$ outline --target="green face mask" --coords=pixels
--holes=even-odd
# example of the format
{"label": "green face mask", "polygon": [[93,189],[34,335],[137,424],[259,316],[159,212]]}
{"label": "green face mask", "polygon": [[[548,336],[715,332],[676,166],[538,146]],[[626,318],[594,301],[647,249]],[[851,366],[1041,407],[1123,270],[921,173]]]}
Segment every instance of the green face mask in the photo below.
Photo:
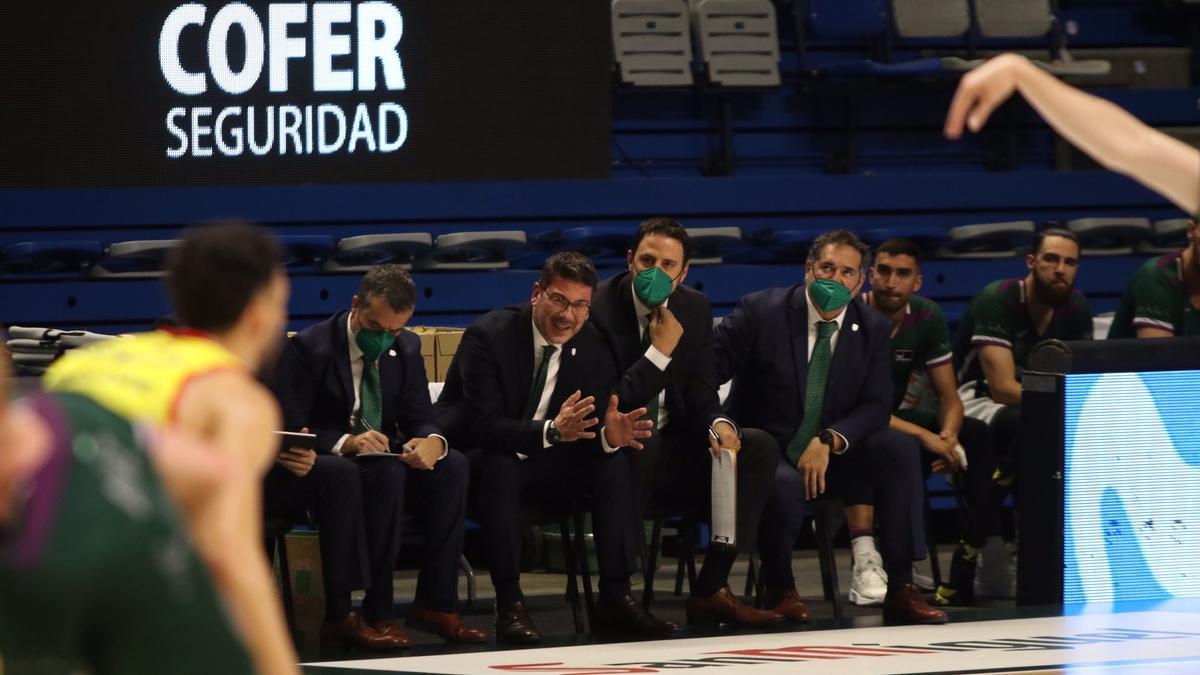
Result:
{"label": "green face mask", "polygon": [[634,292],[641,303],[650,308],[658,307],[667,300],[673,290],[673,279],[659,267],[651,267],[636,274],[634,281]]}
{"label": "green face mask", "polygon": [[817,279],[809,286],[812,300],[814,305],[823,312],[833,312],[841,309],[849,304],[853,297],[849,289],[840,283],[831,279]]}
{"label": "green face mask", "polygon": [[373,362],[377,360],[380,356],[386,350],[392,345],[396,338],[390,333],[386,331],[372,330],[363,329],[358,332],[355,337],[356,342],[367,360]]}

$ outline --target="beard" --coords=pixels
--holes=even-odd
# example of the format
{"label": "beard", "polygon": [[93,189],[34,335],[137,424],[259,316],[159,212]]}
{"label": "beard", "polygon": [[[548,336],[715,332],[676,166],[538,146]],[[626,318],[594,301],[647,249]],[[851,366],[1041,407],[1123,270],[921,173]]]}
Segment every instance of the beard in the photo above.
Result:
{"label": "beard", "polygon": [[1050,307],[1057,308],[1066,304],[1070,299],[1073,288],[1073,284],[1068,284],[1065,286],[1059,286],[1049,282],[1045,281],[1035,274],[1034,277],[1034,292],[1038,299]]}
{"label": "beard", "polygon": [[892,313],[897,311],[904,307],[907,302],[907,300],[901,296],[888,296],[877,291],[872,293],[872,299],[877,309],[887,313]]}

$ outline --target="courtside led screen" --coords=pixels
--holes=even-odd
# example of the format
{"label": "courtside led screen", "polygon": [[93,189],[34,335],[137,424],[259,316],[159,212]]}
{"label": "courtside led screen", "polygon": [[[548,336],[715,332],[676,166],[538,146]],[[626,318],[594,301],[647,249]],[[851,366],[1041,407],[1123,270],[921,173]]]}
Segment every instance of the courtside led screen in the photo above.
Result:
{"label": "courtside led screen", "polygon": [[1200,429],[1200,370],[1131,373],[1078,374],[1065,376],[1064,473],[1064,604],[1200,597]]}
{"label": "courtside led screen", "polygon": [[88,0],[76,2],[5,2],[0,14],[0,62],[4,63],[0,188],[31,188],[498,179],[597,178],[608,174],[611,54],[608,3],[555,0],[322,0],[317,2]]}

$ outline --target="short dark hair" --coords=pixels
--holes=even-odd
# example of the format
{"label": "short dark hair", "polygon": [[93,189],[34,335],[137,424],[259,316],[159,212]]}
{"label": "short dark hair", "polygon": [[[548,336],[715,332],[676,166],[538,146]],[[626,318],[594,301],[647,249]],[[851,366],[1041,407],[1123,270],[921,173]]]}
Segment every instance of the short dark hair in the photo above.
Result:
{"label": "short dark hair", "polygon": [[1046,238],[1051,237],[1060,237],[1068,239],[1076,243],[1077,247],[1081,249],[1078,237],[1075,233],[1067,229],[1054,227],[1043,230],[1036,234],[1031,252],[1031,254],[1036,255],[1040,252]]}
{"label": "short dark hair", "polygon": [[636,252],[641,241],[647,236],[653,234],[661,235],[678,240],[683,248],[683,259],[680,264],[686,264],[690,257],[690,238],[685,228],[675,219],[668,217],[653,217],[645,220],[640,223],[633,238],[630,250]]}
{"label": "short dark hair", "polygon": [[564,251],[550,256],[544,263],[538,283],[540,287],[544,289],[556,278],[583,283],[594,289],[598,281],[597,273],[593,264],[588,258],[580,253],[572,251]]}
{"label": "short dark hair", "polygon": [[223,332],[233,327],[256,294],[269,285],[281,262],[280,248],[276,240],[264,229],[246,222],[228,221],[190,228],[184,232],[181,243],[169,253],[165,283],[177,320],[183,325],[210,332]]}
{"label": "short dark hair", "polygon": [[870,266],[870,248],[862,242],[856,234],[846,229],[836,229],[821,234],[813,241],[807,257],[808,261],[815,264],[820,258],[822,250],[828,245],[843,245],[852,247],[858,250],[861,256],[860,273],[865,276]]}
{"label": "short dark hair", "polygon": [[408,271],[398,264],[386,264],[370,268],[363,277],[355,294],[360,303],[368,303],[370,298],[382,298],[394,312],[404,312],[415,308],[416,300],[416,290],[414,281]]}
{"label": "short dark hair", "polygon": [[875,253],[876,261],[879,255],[884,254],[891,256],[903,255],[912,257],[916,262],[919,270],[922,262],[923,254],[921,249],[916,243],[909,239],[903,238],[894,238],[885,241],[876,248]]}

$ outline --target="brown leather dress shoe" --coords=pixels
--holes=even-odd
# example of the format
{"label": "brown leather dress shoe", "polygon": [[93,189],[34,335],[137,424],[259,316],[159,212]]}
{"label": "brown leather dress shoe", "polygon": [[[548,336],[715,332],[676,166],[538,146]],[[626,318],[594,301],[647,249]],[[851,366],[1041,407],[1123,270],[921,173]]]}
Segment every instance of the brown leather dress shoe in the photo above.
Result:
{"label": "brown leather dress shoe", "polygon": [[942,611],[926,604],[915,584],[908,583],[898,590],[888,592],[883,603],[883,611],[885,623],[892,624],[943,624],[948,622],[947,615]]}
{"label": "brown leather dress shoe", "polygon": [[532,620],[527,608],[521,600],[502,607],[497,607],[497,614],[495,626],[495,631],[499,641],[514,644],[533,644],[539,642],[541,637]]}
{"label": "brown leather dress shoe", "polygon": [[485,631],[469,628],[464,625],[459,614],[451,612],[441,612],[414,606],[407,611],[405,622],[411,628],[436,634],[448,643],[478,643],[486,641],[488,637]]}
{"label": "brown leather dress shoe", "polygon": [[337,643],[347,647],[358,647],[373,650],[380,650],[406,648],[410,646],[409,638],[401,632],[386,627],[382,630],[365,622],[356,611],[351,611],[345,618],[336,622],[324,622],[321,628],[321,643],[326,644]]}
{"label": "brown leather dress shoe", "polygon": [[810,614],[808,609],[801,599],[794,587],[780,591],[773,591],[769,590],[765,593],[764,604],[773,611],[783,615],[786,620],[793,622],[804,623],[809,621]]}
{"label": "brown leather dress shoe", "polygon": [[757,609],[740,602],[727,585],[717,592],[707,597],[689,597],[686,607],[688,625],[705,625],[734,624],[742,626],[759,626],[784,621],[784,615],[774,611]]}
{"label": "brown leather dress shoe", "polygon": [[644,609],[629,593],[617,600],[598,599],[595,609],[595,629],[598,633],[646,637],[665,637],[681,632],[680,626],[672,622],[658,619]]}

